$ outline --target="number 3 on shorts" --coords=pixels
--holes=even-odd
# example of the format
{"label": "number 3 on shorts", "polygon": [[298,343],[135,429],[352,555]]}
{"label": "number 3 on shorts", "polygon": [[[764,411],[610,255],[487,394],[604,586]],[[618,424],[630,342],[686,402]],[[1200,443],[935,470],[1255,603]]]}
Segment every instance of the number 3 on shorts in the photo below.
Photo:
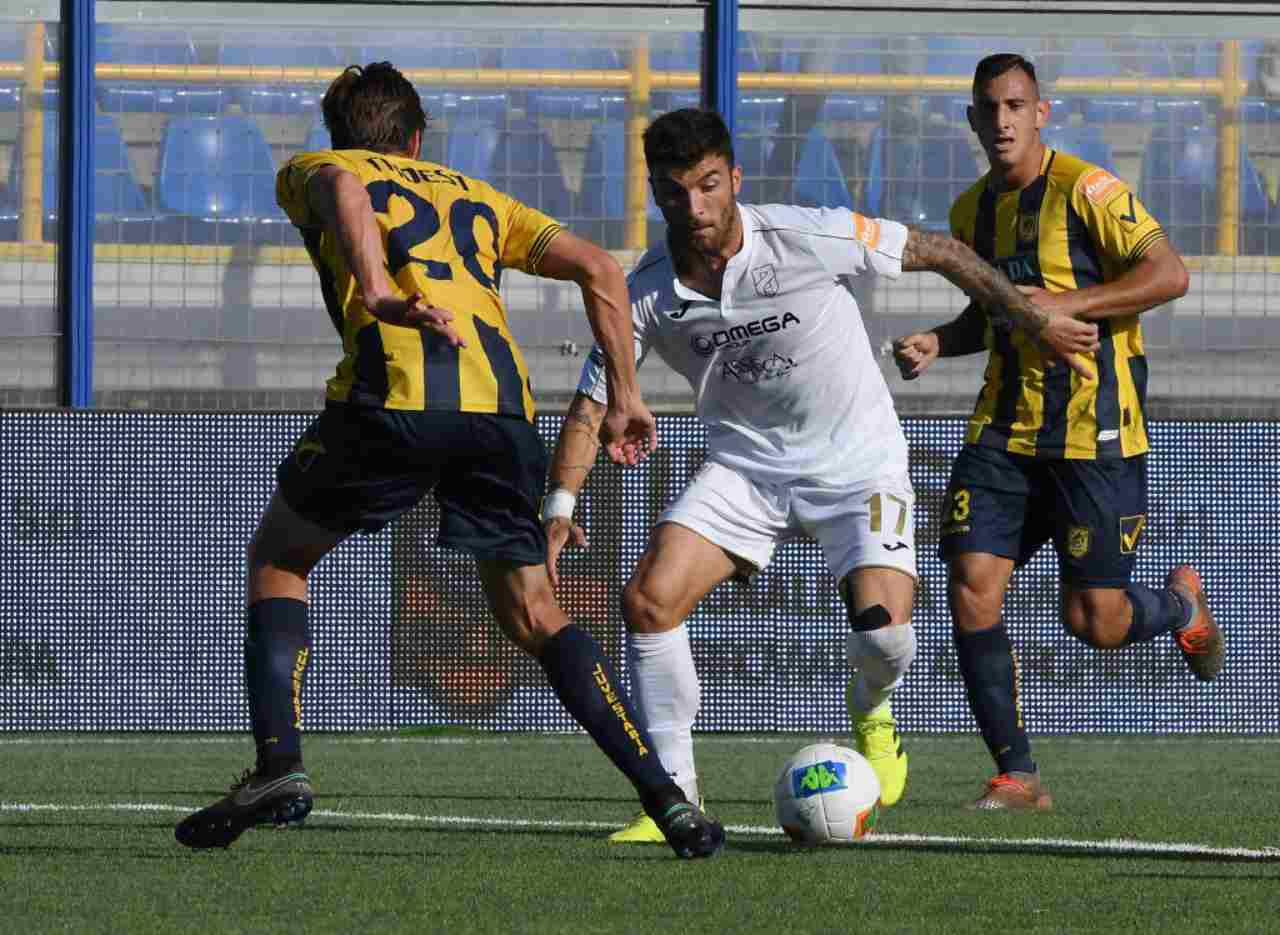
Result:
{"label": "number 3 on shorts", "polygon": [[951,493],[951,507],[949,520],[953,522],[962,522],[970,516],[970,492],[964,488],[956,488]]}
{"label": "number 3 on shorts", "polygon": [[868,504],[870,517],[870,530],[873,534],[882,532],[883,516],[883,499],[887,499],[898,506],[899,510],[894,530],[894,535],[903,536],[908,517],[909,505],[907,501],[892,494],[885,494],[875,493],[864,502]]}

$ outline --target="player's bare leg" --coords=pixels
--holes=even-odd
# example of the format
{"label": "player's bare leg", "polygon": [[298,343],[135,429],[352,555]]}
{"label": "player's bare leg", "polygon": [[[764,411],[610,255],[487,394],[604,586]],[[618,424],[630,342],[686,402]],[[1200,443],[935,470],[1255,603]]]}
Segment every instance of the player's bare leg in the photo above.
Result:
{"label": "player's bare leg", "polygon": [[307,619],[307,577],[314,566],[345,537],[298,516],[277,491],[269,503],[248,550],[248,629],[245,645],[245,670],[251,722],[257,749],[255,769],[245,771],[227,797],[181,821],[174,832],[181,843],[194,848],[227,847],[248,827],[269,823],[281,827],[301,825],[312,808],[313,790],[302,763],[301,742],[302,689],[312,652]]}
{"label": "player's bare leg", "polygon": [[[692,726],[700,705],[700,687],[684,621],[706,594],[741,569],[737,561],[720,548],[686,527],[667,521],[656,526],[649,544],[623,594],[623,612],[628,630],[627,651],[637,709],[664,764],[690,801],[702,803],[693,755]],[[660,843],[659,831],[643,811],[609,839],[614,843]]]}
{"label": "player's bare leg", "polygon": [[1073,635],[1095,648],[1112,649],[1152,640],[1167,632],[1172,634],[1187,665],[1198,680],[1211,681],[1222,669],[1226,643],[1208,606],[1202,581],[1192,566],[1182,565],[1170,571],[1164,588],[1154,589],[1133,582],[1123,589],[1066,587],[1063,604],[1064,623]]}
{"label": "player's bare leg", "polygon": [[840,582],[840,593],[845,602],[849,619],[848,656],[851,668],[857,671],[847,687],[847,700],[856,749],[870,762],[881,783],[881,804],[888,806],[898,803],[906,787],[908,764],[889,701],[893,691],[901,682],[914,657],[916,644],[911,618],[916,579],[898,568],[864,567],[851,570]]}
{"label": "player's bare leg", "polygon": [[515,644],[538,660],[561,702],[636,789],[646,814],[665,841],[683,858],[712,856],[724,843],[723,827],[703,815],[695,800],[690,802],[668,774],[659,749],[632,708],[601,648],[587,632],[569,621],[556,601],[545,564],[523,565],[482,559],[478,564],[483,587],[500,628]]}
{"label": "player's bare leg", "polygon": [[1049,809],[1053,801],[1041,783],[1022,715],[1018,668],[1013,648],[1001,617],[1003,601],[1014,567],[1013,560],[987,553],[961,553],[949,562],[948,597],[953,619],[953,636],[970,706],[998,772],[972,807],[983,809]]}

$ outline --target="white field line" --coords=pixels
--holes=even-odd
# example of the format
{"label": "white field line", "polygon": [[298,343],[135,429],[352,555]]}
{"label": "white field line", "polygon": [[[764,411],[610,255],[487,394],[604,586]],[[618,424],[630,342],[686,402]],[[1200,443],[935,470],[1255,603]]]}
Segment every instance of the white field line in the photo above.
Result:
{"label": "white field line", "polygon": [[[252,746],[249,735],[231,736],[169,735],[140,732],[135,735],[100,736],[72,733],[49,733],[38,736],[0,737],[0,746],[68,746],[171,745],[181,746],[234,745]],[[563,742],[576,740],[585,743],[590,739],[582,732],[553,733],[511,732],[484,736],[382,736],[327,734],[306,734],[307,743],[341,745],[504,745],[533,740]],[[1184,734],[1157,735],[1137,734],[1115,735],[1039,735],[1043,742],[1096,745],[1172,745],[1190,743],[1256,745],[1280,745],[1280,736],[1248,736]],[[839,734],[798,733],[793,735],[695,735],[696,745],[759,745],[789,747],[807,743],[827,741],[848,741],[848,736]],[[970,745],[981,742],[977,735],[934,735],[905,733],[905,737],[927,744],[952,743]]]}
{"label": "white field line", "polygon": [[[1280,862],[1280,847],[1261,848],[1217,847],[1191,843],[1149,842],[1127,839],[1082,840],[1059,838],[1006,838],[877,833],[864,838],[861,846],[940,847],[972,851],[1037,851],[1055,853],[1088,853],[1130,857],[1172,856],[1222,858],[1240,861]],[[528,828],[558,830],[612,831],[620,827],[617,823],[590,821],[573,821],[478,817],[387,812],[352,812],[320,809],[312,812],[311,817],[343,820],[507,829]],[[195,810],[190,806],[155,803],[129,803],[76,804],[0,802],[0,812],[23,813],[130,812],[187,813]],[[726,825],[726,833],[733,835],[781,838],[782,832],[774,827],[746,825]]]}

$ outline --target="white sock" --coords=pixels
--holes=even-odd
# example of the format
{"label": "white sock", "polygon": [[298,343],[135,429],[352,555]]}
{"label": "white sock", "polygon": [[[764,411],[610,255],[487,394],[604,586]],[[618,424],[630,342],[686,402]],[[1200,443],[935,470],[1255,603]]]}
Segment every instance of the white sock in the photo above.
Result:
{"label": "white sock", "polygon": [[864,715],[887,703],[895,688],[900,684],[914,657],[916,650],[916,641],[913,626],[908,622],[902,625],[888,626],[865,632],[851,632],[848,637],[848,658],[851,667],[857,670],[851,686],[850,703],[855,711]]}
{"label": "white sock", "polygon": [[627,658],[632,674],[632,694],[640,718],[648,730],[658,755],[672,779],[684,792],[690,802],[698,803],[698,789],[691,730],[700,706],[700,682],[695,668],[686,626],[682,624],[673,630],[655,634],[627,634]]}

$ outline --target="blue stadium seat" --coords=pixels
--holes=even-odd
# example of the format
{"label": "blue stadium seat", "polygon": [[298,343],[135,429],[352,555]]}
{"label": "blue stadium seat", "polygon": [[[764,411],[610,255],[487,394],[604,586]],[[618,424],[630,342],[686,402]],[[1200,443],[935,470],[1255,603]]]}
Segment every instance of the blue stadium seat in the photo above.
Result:
{"label": "blue stadium seat", "polygon": [[[151,238],[152,213],[146,195],[134,176],[126,148],[115,120],[110,115],[98,114],[95,120],[94,152],[95,164],[94,192],[95,238],[98,242],[121,243],[148,242]],[[47,239],[56,239],[59,210],[59,115],[56,110],[45,113],[42,166],[43,236]],[[11,161],[8,184],[10,195],[0,213],[6,221],[16,221],[22,182],[21,158]]]}
{"label": "blue stadium seat", "polygon": [[1194,99],[1159,98],[1154,101],[1154,120],[1156,128],[1152,135],[1170,136],[1179,134],[1184,128],[1206,125],[1208,109],[1204,100]]}
{"label": "blue stadium seat", "polygon": [[571,203],[556,152],[547,133],[531,120],[516,119],[499,128],[483,121],[462,121],[450,127],[446,163],[450,167],[471,176],[485,180],[503,192],[557,219],[570,217]]}
{"label": "blue stadium seat", "polygon": [[[852,209],[853,201],[841,166],[832,143],[817,126],[809,130],[803,142],[798,161],[794,170],[794,184],[791,202],[800,205],[818,207],[843,207]],[[776,145],[770,156],[771,170],[782,149]]]}
{"label": "blue stadium seat", "polygon": [[[803,68],[812,71],[829,71],[834,74],[884,74],[887,54],[885,39],[858,36],[840,36],[833,45],[830,37],[783,37],[779,57],[779,69],[785,73],[800,73]],[[819,121],[865,121],[879,119],[884,109],[884,96],[874,94],[856,94],[844,91],[826,94]]]}
{"label": "blue stadium seat", "polygon": [[1049,147],[1069,154],[1106,169],[1113,174],[1117,174],[1112,149],[1104,138],[1100,129],[1093,126],[1071,126],[1051,125],[1042,130],[1041,139]]}
{"label": "blue stadium seat", "polygon": [[[1174,245],[1185,255],[1216,254],[1218,205],[1217,136],[1212,128],[1186,127],[1167,138],[1153,138],[1144,152],[1140,189],[1140,195],[1147,207],[1166,229]],[[1241,228],[1239,242],[1242,253],[1258,254],[1266,252],[1264,241],[1270,206],[1261,177],[1242,142],[1239,153],[1241,180],[1239,202]]]}
{"label": "blue stadium seat", "polygon": [[1265,124],[1280,123],[1280,103],[1261,98],[1246,98],[1241,101],[1241,121],[1246,124]]}
{"label": "blue stadium seat", "polygon": [[[662,33],[651,36],[649,57],[651,70],[655,72],[685,72],[700,73],[702,56],[701,46],[702,38],[701,33]],[[651,93],[651,109],[654,115],[682,108],[700,106],[701,96],[699,90],[684,90],[678,91],[656,90]]]}
{"label": "blue stadium seat", "polygon": [[744,203],[758,204],[776,201],[781,197],[766,180],[770,160],[777,138],[777,124],[763,128],[762,132],[739,131],[734,141],[735,158],[742,169],[743,178],[738,200]]}
{"label": "blue stadium seat", "polygon": [[862,201],[868,213],[931,230],[948,231],[950,208],[955,199],[976,181],[980,174],[967,137],[945,127],[925,126],[924,132],[889,133],[885,124],[874,129],[869,145],[868,180]]}
{"label": "blue stadium seat", "polygon": [[[535,31],[530,33],[521,33],[517,45],[505,47],[500,51],[500,67],[507,69],[565,71],[619,70],[626,65],[616,49],[607,46],[608,37],[579,34]],[[531,86],[527,109],[530,116],[597,120],[620,119],[625,117],[625,97],[619,93],[585,88],[557,89],[553,87]]]}
{"label": "blue stadium seat", "polygon": [[[976,66],[981,59],[993,53],[1004,52],[1019,53],[1036,62],[1041,51],[1038,42],[1032,42],[1024,38],[951,36],[935,35],[926,38],[925,72],[929,75],[940,75],[972,79]],[[928,113],[943,116],[948,122],[961,123],[965,120],[965,110],[970,103],[970,95],[931,95],[926,100]]]}
{"label": "blue stadium seat", "polygon": [[1241,62],[1241,69],[1242,77],[1251,82],[1255,81],[1260,77],[1262,60],[1267,53],[1266,47],[1267,41],[1263,39],[1245,40],[1240,42]]}
{"label": "blue stadium seat", "polygon": [[596,123],[592,126],[584,161],[582,179],[574,215],[578,220],[573,226],[579,233],[608,248],[619,248],[623,246],[626,215],[626,123],[620,119]]}
{"label": "blue stadium seat", "polygon": [[852,208],[853,202],[843,170],[833,145],[820,128],[814,126],[801,138],[788,138],[772,132],[756,135],[741,135],[735,141],[735,155],[743,170],[743,185],[738,199],[745,203],[785,203],[813,206]]}
{"label": "blue stadium seat", "polygon": [[271,151],[259,127],[251,118],[239,115],[222,117],[174,117],[167,123],[162,137],[157,178],[157,199],[161,213],[167,216],[166,230],[176,243],[205,243],[278,242],[289,223],[275,201],[275,167]]}
{"label": "blue stadium seat", "polygon": [[1217,77],[1219,72],[1219,40],[1186,39],[1182,40],[1137,40],[1140,61],[1145,63],[1142,73],[1155,77],[1190,78]]}
{"label": "blue stadium seat", "polygon": [[224,34],[218,46],[217,59],[219,65],[320,69],[315,83],[300,84],[264,82],[260,84],[236,83],[231,89],[231,97],[247,114],[294,115],[315,111],[329,83],[340,73],[343,66],[332,40],[332,33],[310,35],[295,33],[290,42],[282,42],[276,33],[266,39],[260,34]]}
{"label": "blue stadium seat", "polygon": [[1084,120],[1090,124],[1135,124],[1150,123],[1154,121],[1156,112],[1154,100],[1149,98],[1115,97],[1106,96],[1086,99],[1084,107]]}
{"label": "blue stadium seat", "polygon": [[[158,82],[144,81],[107,81],[98,83],[97,96],[103,110],[113,113],[217,114],[225,107],[226,92],[223,88],[205,85],[170,81]],[[95,55],[99,63],[162,66],[178,66],[199,64],[197,51],[189,33],[180,30],[127,27],[110,24],[98,24],[95,41]]]}
{"label": "blue stadium seat", "polygon": [[1110,43],[1105,39],[1077,37],[1065,39],[1055,44],[1045,57],[1058,59],[1053,63],[1059,74],[1082,78],[1117,77],[1124,74],[1121,62],[1112,51]]}
{"label": "blue stadium seat", "polygon": [[736,109],[736,131],[750,133],[763,133],[767,128],[775,126],[782,120],[787,104],[787,99],[783,94],[764,92],[752,92],[739,96]]}

